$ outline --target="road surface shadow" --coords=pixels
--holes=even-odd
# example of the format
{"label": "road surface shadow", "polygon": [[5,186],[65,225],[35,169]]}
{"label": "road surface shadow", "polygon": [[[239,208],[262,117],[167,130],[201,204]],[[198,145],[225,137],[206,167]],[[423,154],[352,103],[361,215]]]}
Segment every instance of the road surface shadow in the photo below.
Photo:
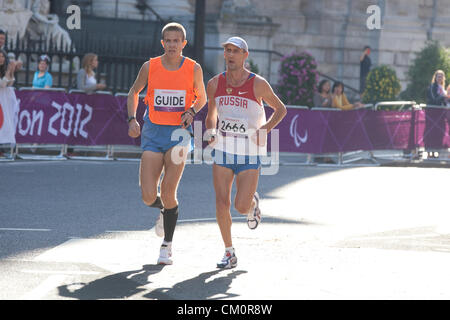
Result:
{"label": "road surface shadow", "polygon": [[[240,270],[232,271],[229,273],[215,277],[215,276],[230,270],[218,269],[213,271],[203,273],[193,278],[177,283],[173,287],[163,288],[158,288],[143,296],[152,299],[169,300],[173,299],[180,300],[202,300],[209,299],[213,300],[220,299],[226,299],[240,296],[237,294],[227,292],[231,288],[231,284],[236,277],[247,272],[248,271]],[[212,280],[208,281],[211,277],[214,277]]]}
{"label": "road surface shadow", "polygon": [[60,296],[83,300],[114,299],[126,299],[146,290],[145,288],[139,288],[149,283],[148,277],[162,271],[165,265],[145,265],[139,270],[127,271],[115,274],[109,275],[103,278],[97,279],[88,283],[74,283],[67,285],[59,286],[58,291]]}
{"label": "road surface shadow", "polygon": [[[127,271],[110,275],[87,283],[73,283],[57,287],[59,296],[81,300],[122,299],[128,299],[149,289],[143,286],[151,283],[151,276],[161,272],[165,265],[145,265],[139,270]],[[172,287],[157,288],[142,296],[142,298],[163,300],[184,299],[221,299],[235,297],[239,295],[232,293],[228,293],[232,282],[237,276],[248,272],[243,270],[232,271],[227,274],[214,277],[226,270],[218,269],[213,271],[203,273],[193,278],[177,283]],[[208,280],[214,276],[213,280]]]}

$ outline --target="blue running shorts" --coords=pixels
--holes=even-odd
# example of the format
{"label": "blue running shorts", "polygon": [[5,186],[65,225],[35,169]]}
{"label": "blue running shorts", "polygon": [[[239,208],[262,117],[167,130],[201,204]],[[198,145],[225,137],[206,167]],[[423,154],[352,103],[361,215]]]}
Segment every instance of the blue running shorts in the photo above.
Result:
{"label": "blue running shorts", "polygon": [[[143,151],[150,151],[162,153],[166,152],[173,147],[177,145],[184,146],[189,146],[188,152],[191,152],[193,149],[193,140],[191,135],[192,131],[192,127],[191,126],[186,129],[181,129],[181,125],[179,126],[165,125],[161,125],[153,123],[149,120],[148,116],[144,116],[144,123],[143,128],[141,134],[141,147]],[[172,140],[172,133],[178,129],[184,131],[183,136],[177,134],[174,138],[177,138],[174,140]]]}
{"label": "blue running shorts", "polygon": [[245,170],[254,169],[259,170],[261,166],[260,156],[239,155],[227,153],[220,150],[214,149],[212,153],[213,161],[214,159],[214,164],[227,168],[231,169],[234,173],[236,175]]}

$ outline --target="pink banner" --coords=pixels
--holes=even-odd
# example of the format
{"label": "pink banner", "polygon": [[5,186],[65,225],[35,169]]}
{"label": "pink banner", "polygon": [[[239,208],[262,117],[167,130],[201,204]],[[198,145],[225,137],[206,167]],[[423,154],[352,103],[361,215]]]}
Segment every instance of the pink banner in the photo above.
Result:
{"label": "pink banner", "polygon": [[[299,153],[320,153],[343,152],[357,150],[373,150],[412,149],[419,146],[438,148],[450,148],[449,127],[450,109],[429,109],[400,112],[363,110],[343,111],[322,111],[288,108],[288,114],[278,126],[279,134],[279,151]],[[17,96],[20,101],[19,119],[16,134],[17,143],[53,143],[73,145],[140,145],[140,139],[133,139],[128,136],[126,97],[98,94],[87,95],[39,90],[35,91],[16,91]],[[201,121],[203,132],[207,107],[206,105],[196,117],[195,121]],[[142,124],[142,118],[146,107],[141,98],[137,114],[138,121]],[[266,108],[267,117],[272,113],[271,108]],[[269,135],[269,150],[272,145]]]}

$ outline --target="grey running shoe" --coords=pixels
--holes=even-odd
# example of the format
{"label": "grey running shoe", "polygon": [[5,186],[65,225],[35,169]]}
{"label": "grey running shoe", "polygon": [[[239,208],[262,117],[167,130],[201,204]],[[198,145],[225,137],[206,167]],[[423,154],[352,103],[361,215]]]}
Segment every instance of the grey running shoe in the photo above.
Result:
{"label": "grey running shoe", "polygon": [[217,262],[217,268],[226,269],[228,269],[233,268],[237,266],[237,258],[234,252],[232,253],[231,253],[228,251],[226,251],[223,258],[222,259],[218,264]]}
{"label": "grey running shoe", "polygon": [[249,228],[253,230],[257,228],[261,221],[261,211],[259,207],[259,199],[260,201],[259,194],[256,192],[255,191],[254,197],[256,204],[253,212],[249,213],[247,217],[247,224]]}
{"label": "grey running shoe", "polygon": [[160,250],[160,255],[157,262],[158,264],[171,265],[173,264],[173,262],[171,258],[172,256],[172,246],[171,244],[167,245],[162,244]]}

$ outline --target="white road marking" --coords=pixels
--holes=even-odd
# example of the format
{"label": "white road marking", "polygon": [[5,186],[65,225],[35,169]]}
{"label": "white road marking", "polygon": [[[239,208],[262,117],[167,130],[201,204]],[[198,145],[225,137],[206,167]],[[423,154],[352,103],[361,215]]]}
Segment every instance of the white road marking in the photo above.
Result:
{"label": "white road marking", "polygon": [[31,270],[23,269],[20,271],[24,273],[41,274],[52,274],[71,275],[95,275],[100,274],[100,272],[90,271],[70,270]]}
{"label": "white road marking", "polygon": [[[216,221],[216,218],[201,218],[197,219],[190,219],[178,220],[178,222],[194,222],[211,221]],[[242,220],[246,219],[246,217],[232,217],[233,220]]]}
{"label": "white road marking", "polygon": [[38,300],[44,298],[51,291],[55,289],[62,284],[67,277],[66,275],[54,275],[49,277],[45,280],[38,286],[34,289],[30,291],[23,296],[22,296],[20,300]]}
{"label": "white road marking", "polygon": [[149,249],[150,244],[146,241],[139,240],[105,239],[92,239],[74,238],[48,250],[33,259],[34,261],[57,262],[68,262],[102,264],[106,263],[119,264],[131,262],[141,263],[147,261],[151,253]]}
{"label": "white road marking", "polygon": [[[177,220],[178,223],[191,222],[201,222],[212,221],[216,221],[216,218],[199,218],[197,219],[185,219]],[[144,232],[142,233],[150,232],[151,229],[147,230],[106,230],[105,233],[127,233]],[[244,220],[247,218],[245,217],[232,217],[233,220]]]}
{"label": "white road marking", "polygon": [[420,234],[402,235],[385,235],[387,236],[379,235],[381,236],[354,237],[347,240],[355,241],[354,240],[358,241],[371,240],[378,240],[376,241],[385,240],[391,240],[408,239],[412,239],[412,240],[420,238],[432,238],[439,237],[439,234],[433,233],[428,233],[424,234]]}
{"label": "white road marking", "polygon": [[148,233],[151,231],[149,230],[106,230],[105,233],[139,233],[137,232],[142,233]]}
{"label": "white road marking", "polygon": [[42,229],[24,228],[0,228],[0,231],[29,231],[44,232],[48,232],[52,230],[50,229]]}

